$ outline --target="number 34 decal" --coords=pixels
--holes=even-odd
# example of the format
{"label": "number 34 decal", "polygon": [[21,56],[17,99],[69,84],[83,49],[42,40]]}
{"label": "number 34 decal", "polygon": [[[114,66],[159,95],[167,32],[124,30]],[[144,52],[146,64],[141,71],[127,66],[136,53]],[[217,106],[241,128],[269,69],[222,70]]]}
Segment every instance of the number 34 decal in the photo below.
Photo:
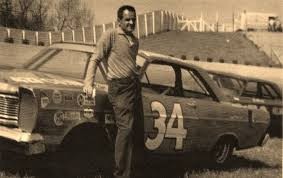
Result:
{"label": "number 34 decal", "polygon": [[[163,142],[164,138],[175,138],[176,140],[175,150],[179,150],[183,149],[183,139],[185,139],[187,134],[187,130],[185,128],[184,130],[183,121],[183,117],[182,110],[180,104],[175,103],[173,107],[172,113],[166,127],[166,120],[167,116],[165,108],[162,103],[161,103],[157,101],[152,101],[151,106],[152,112],[158,112],[159,116],[158,118],[154,119],[154,128],[158,130],[158,132],[155,138],[150,138],[148,137],[145,143],[146,147],[150,150],[154,150],[158,148],[161,144]],[[173,124],[176,119],[177,121],[177,126],[176,128],[174,127],[173,129]]]}

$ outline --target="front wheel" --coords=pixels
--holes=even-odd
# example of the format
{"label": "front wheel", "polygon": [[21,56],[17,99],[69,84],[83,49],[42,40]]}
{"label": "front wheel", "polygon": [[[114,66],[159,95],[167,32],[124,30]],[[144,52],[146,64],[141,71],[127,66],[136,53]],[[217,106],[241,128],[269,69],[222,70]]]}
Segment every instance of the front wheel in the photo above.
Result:
{"label": "front wheel", "polygon": [[228,161],[231,157],[234,149],[234,144],[230,142],[227,140],[218,141],[211,153],[212,162],[215,164],[219,164],[217,165],[223,164]]}

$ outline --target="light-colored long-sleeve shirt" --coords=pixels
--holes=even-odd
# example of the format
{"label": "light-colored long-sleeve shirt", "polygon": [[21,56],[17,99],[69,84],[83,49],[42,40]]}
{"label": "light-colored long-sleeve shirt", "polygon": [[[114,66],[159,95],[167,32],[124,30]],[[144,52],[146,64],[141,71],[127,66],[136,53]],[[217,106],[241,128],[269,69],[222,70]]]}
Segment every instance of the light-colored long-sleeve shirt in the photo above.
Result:
{"label": "light-colored long-sleeve shirt", "polygon": [[138,75],[138,70],[136,66],[136,57],[138,53],[139,43],[137,38],[133,35],[129,35],[125,34],[121,28],[115,28],[117,29],[112,29],[103,33],[103,34],[98,42],[96,49],[97,53],[93,55],[90,61],[86,75],[85,84],[89,84],[93,83],[97,66],[101,61],[106,69],[106,72],[108,80],[119,78],[124,78],[129,77],[133,75]]}

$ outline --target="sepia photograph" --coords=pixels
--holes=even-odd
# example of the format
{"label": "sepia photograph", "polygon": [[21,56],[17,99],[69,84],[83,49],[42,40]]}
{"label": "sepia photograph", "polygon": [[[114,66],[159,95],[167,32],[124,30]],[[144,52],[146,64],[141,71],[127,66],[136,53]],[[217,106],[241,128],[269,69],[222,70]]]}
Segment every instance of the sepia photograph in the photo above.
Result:
{"label": "sepia photograph", "polygon": [[0,178],[282,178],[283,150],[282,130],[283,90],[283,0],[102,0],[0,0]]}

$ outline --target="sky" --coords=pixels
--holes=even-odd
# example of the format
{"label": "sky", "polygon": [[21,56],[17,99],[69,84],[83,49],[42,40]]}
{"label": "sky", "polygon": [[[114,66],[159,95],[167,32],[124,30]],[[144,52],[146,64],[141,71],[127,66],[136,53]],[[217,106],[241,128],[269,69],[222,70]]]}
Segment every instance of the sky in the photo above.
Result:
{"label": "sky", "polygon": [[96,24],[108,23],[116,20],[116,12],[119,7],[126,4],[133,5],[136,9],[138,14],[142,14],[146,12],[150,12],[154,10],[168,10],[187,17],[193,19],[199,18],[202,11],[204,17],[209,21],[215,20],[217,11],[219,14],[219,20],[226,21],[226,22],[231,20],[233,11],[236,13],[245,10],[248,12],[260,12],[275,13],[281,17],[281,20],[283,20],[283,0],[82,0],[94,11],[95,19]]}

